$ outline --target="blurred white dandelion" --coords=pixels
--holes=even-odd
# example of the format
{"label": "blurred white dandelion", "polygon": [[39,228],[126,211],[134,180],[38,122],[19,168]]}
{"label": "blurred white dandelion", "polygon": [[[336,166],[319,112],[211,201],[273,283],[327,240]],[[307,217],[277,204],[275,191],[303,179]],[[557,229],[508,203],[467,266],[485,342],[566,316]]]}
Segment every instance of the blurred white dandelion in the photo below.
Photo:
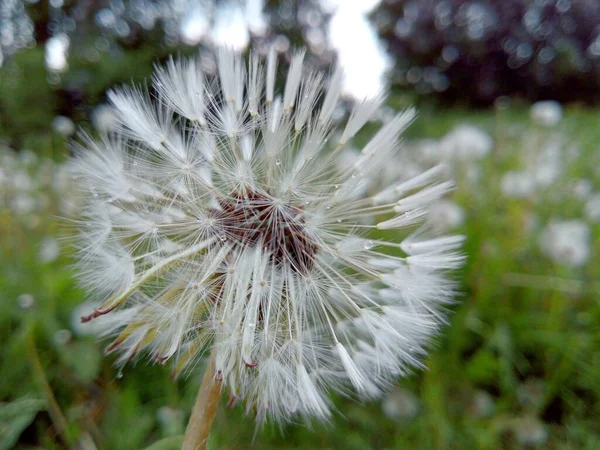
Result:
{"label": "blurred white dandelion", "polygon": [[269,417],[281,422],[298,415],[323,419],[331,414],[327,391],[352,389],[365,399],[379,396],[396,378],[421,365],[429,341],[445,321],[444,306],[453,300],[454,286],[446,272],[462,265],[461,236],[436,236],[424,225],[404,240],[376,230],[398,230],[424,221],[430,204],[445,195],[454,185],[443,179],[444,167],[437,166],[410,178],[401,178],[369,195],[364,188],[400,149],[399,136],[416,116],[412,108],[395,115],[345,166],[336,163],[343,150],[382,104],[382,96],[356,104],[338,138],[333,138],[332,114],[340,101],[342,72],[338,68],[329,80],[303,66],[303,51],[293,56],[282,93],[276,92],[276,52],[270,52],[265,66],[254,54],[247,63],[229,51],[218,52],[216,80],[206,80],[197,58],[169,62],[154,73],[151,95],[141,88],[113,89],[109,95],[118,123],[97,141],[84,136],[71,166],[80,191],[86,195],[77,243],[80,279],[100,306],[83,318],[84,322],[102,316],[111,319],[101,333],[118,333],[106,350],[120,352],[119,365],[143,353],[158,363],[174,360],[175,376],[192,369],[203,355],[212,353],[217,373],[233,399],[241,401],[262,420]]}
{"label": "blurred white dandelion", "polygon": [[514,419],[513,426],[513,430],[520,445],[527,447],[541,447],[547,442],[549,435],[548,428],[544,423],[534,416],[526,415]]}
{"label": "blurred white dandelion", "polygon": [[463,208],[452,200],[442,199],[431,204],[428,216],[429,221],[435,229],[441,232],[446,232],[461,227],[465,221],[465,212]]}
{"label": "blurred white dandelion", "polygon": [[546,100],[548,101],[540,101],[533,104],[530,110],[530,117],[536,124],[547,127],[555,127],[562,120],[563,112],[562,106],[557,101]]}
{"label": "blurred white dandelion", "polygon": [[471,417],[478,418],[483,418],[490,417],[494,413],[495,407],[495,403],[493,398],[488,392],[479,389],[473,392],[468,411],[468,413]]}
{"label": "blurred white dandelion", "polygon": [[581,200],[585,200],[592,194],[593,188],[593,184],[591,180],[587,179],[576,179],[569,182],[569,187],[572,193],[576,198]]}
{"label": "blurred white dandelion", "polygon": [[414,419],[418,415],[420,408],[420,403],[418,397],[412,392],[410,390],[396,387],[388,393],[382,402],[382,410],[386,417],[390,419],[401,420],[401,421]]}
{"label": "blurred white dandelion", "polygon": [[543,252],[555,262],[569,266],[575,267],[583,265],[588,261],[590,253],[590,230],[588,224],[581,220],[553,220],[547,225],[540,238],[540,245]]}
{"label": "blurred white dandelion", "polygon": [[57,239],[51,236],[48,236],[43,239],[40,245],[38,256],[42,263],[52,263],[57,259],[60,254],[60,245]]}
{"label": "blurred white dandelion", "polygon": [[507,172],[502,176],[500,188],[504,195],[509,198],[526,198],[532,196],[536,189],[536,181],[531,173],[527,171],[516,171],[512,170]]}
{"label": "blurred white dandelion", "polygon": [[106,104],[100,104],[93,108],[90,119],[91,117],[92,124],[97,131],[102,132],[108,132],[112,129],[114,129],[117,124],[117,120],[115,111],[112,107]]}
{"label": "blurred white dandelion", "polygon": [[585,215],[587,219],[591,221],[592,223],[596,223],[600,222],[600,193],[594,193],[589,196],[584,206]]}
{"label": "blurred white dandelion", "polygon": [[491,136],[482,129],[474,125],[468,124],[462,124],[457,126],[441,139],[438,146],[439,156],[444,160],[448,159],[468,162],[469,161],[477,161],[486,157],[491,151],[493,147],[493,140]]}
{"label": "blurred white dandelion", "polygon": [[75,126],[73,122],[69,117],[58,115],[53,119],[52,124],[53,130],[63,136],[68,137],[74,134],[75,130]]}

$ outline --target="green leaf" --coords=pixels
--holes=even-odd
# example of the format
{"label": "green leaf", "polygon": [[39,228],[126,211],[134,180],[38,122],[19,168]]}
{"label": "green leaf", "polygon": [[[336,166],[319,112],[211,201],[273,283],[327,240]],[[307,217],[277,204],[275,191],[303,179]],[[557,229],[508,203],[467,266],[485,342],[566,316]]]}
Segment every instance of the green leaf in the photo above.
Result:
{"label": "green leaf", "polygon": [[172,436],[167,438],[162,439],[147,447],[143,450],[179,450],[183,442],[184,436]]}
{"label": "green leaf", "polygon": [[475,353],[475,354],[468,362],[466,366],[466,374],[469,380],[470,381],[476,383],[484,383],[491,382],[497,375],[499,369],[497,359],[490,351],[483,349]]}
{"label": "green leaf", "polygon": [[94,342],[75,341],[63,346],[58,349],[61,361],[67,366],[72,369],[77,376],[85,383],[93,381],[99,374],[101,366],[102,356],[98,347]]}
{"label": "green leaf", "polygon": [[33,421],[38,412],[44,409],[46,404],[44,400],[40,399],[36,399],[24,397],[9,403],[0,403],[0,450],[8,450],[14,447],[18,440],[21,434]]}

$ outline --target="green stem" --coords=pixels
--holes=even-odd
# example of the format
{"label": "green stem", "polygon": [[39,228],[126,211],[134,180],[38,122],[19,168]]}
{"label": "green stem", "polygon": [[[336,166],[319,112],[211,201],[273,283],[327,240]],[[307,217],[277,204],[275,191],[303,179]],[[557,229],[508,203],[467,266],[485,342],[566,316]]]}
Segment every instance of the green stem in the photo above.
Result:
{"label": "green stem", "polygon": [[34,332],[32,328],[29,333],[28,340],[30,351],[30,356],[34,374],[38,379],[46,398],[48,411],[51,420],[58,435],[60,435],[69,448],[72,445],[68,432],[67,421],[60,408],[45,374],[44,370],[40,361],[39,356],[35,342]]}

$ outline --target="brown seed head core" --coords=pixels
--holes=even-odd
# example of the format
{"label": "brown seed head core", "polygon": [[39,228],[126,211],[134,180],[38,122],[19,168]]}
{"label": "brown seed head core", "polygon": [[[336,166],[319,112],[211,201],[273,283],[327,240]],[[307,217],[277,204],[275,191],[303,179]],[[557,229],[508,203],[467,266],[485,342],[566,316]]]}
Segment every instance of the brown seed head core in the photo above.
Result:
{"label": "brown seed head core", "polygon": [[278,266],[288,263],[292,269],[299,273],[307,273],[313,266],[318,247],[306,230],[302,207],[281,203],[269,196],[255,191],[248,191],[243,194],[239,193],[232,194],[230,199],[219,199],[220,210],[212,209],[210,213],[224,233],[226,239],[230,239],[240,246],[246,246],[263,245],[266,252],[270,253],[273,262]]}

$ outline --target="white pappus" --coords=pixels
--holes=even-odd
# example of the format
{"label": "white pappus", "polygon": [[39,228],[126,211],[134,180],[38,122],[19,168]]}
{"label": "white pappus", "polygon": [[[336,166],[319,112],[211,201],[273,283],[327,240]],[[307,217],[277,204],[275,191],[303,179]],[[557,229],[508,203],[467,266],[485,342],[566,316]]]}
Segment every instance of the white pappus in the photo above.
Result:
{"label": "white pappus", "polygon": [[424,225],[403,241],[399,229],[416,225],[426,218],[429,205],[444,196],[453,186],[444,179],[444,168],[438,166],[373,193],[361,188],[381,171],[400,148],[399,136],[415,117],[413,108],[401,112],[380,128],[353,163],[342,167],[335,162],[347,145],[383,103],[383,97],[357,103],[335,143],[331,116],[341,97],[340,69],[329,80],[305,67],[302,50],[294,55],[281,93],[276,90],[277,61],[275,51],[269,54],[265,66],[255,54],[247,61],[227,50],[218,52],[218,75],[215,80],[205,78],[196,59],[173,61],[155,71],[151,89],[121,88],[108,93],[117,121],[98,141],[84,136],[70,165],[85,200],[77,243],[80,279],[100,306],[83,321],[107,314],[114,315],[105,332],[116,336],[106,351],[119,351],[121,365],[143,353],[158,362],[174,361],[175,376],[192,369],[203,355],[214,354],[217,371],[234,401],[241,401],[262,420],[286,421],[298,416],[325,419],[331,414],[327,391],[357,392],[363,398],[374,398],[412,368],[421,366],[428,342],[445,321],[444,306],[453,300],[454,284],[446,273],[462,265],[461,236],[435,236]]}

